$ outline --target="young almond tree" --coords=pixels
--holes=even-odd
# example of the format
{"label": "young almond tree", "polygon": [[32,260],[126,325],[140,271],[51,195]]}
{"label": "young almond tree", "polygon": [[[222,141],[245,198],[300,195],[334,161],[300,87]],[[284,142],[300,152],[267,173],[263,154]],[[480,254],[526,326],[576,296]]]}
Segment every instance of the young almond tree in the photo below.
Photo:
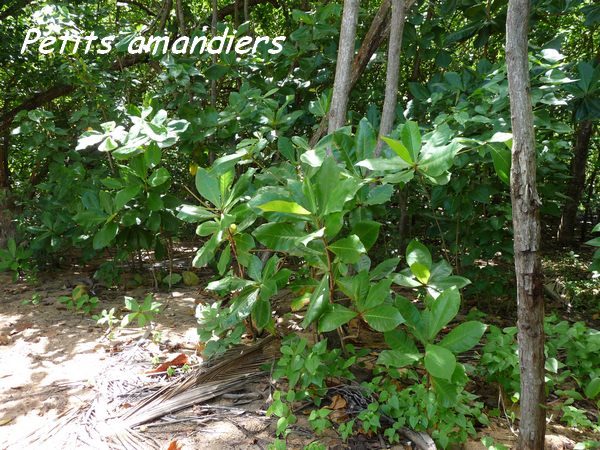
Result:
{"label": "young almond tree", "polygon": [[519,449],[543,449],[545,433],[544,346],[544,309],[542,275],[539,257],[540,235],[539,206],[540,202],[536,187],[536,152],[533,115],[530,93],[530,84],[528,58],[528,25],[530,14],[530,0],[509,0],[506,28],[506,54],[513,137],[511,177],[511,192],[514,238],[514,252],[517,287],[518,315],[518,333],[521,380]]}

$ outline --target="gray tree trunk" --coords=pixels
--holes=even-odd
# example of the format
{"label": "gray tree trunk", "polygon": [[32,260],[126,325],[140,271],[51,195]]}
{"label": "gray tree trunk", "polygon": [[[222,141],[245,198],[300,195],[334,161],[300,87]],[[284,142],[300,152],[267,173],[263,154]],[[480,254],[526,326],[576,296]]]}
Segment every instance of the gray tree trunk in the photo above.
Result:
{"label": "gray tree trunk", "polygon": [[404,26],[407,12],[412,4],[413,0],[392,0],[391,8],[392,12],[388,50],[387,70],[384,102],[377,146],[375,153],[376,157],[380,155],[384,143],[380,137],[390,135],[393,128],[396,112],[399,79],[400,59],[402,44]]}
{"label": "gray tree trunk", "polygon": [[14,206],[11,197],[11,191],[10,172],[8,164],[8,158],[10,142],[10,136],[6,132],[0,139],[0,248],[6,248],[8,239],[14,237],[14,224],[12,220],[13,215],[11,210]]}
{"label": "gray tree trunk", "polygon": [[560,242],[567,243],[571,242],[574,238],[577,213],[581,197],[585,184],[585,170],[588,158],[591,138],[593,133],[593,123],[589,120],[584,120],[578,124],[576,135],[574,149],[574,154],[571,166],[571,179],[567,191],[568,200],[566,200],[562,215],[559,231],[559,238]]}
{"label": "gray tree trunk", "polygon": [[[389,32],[389,22],[388,18],[391,5],[391,0],[383,0],[373,20],[367,33],[364,38],[360,48],[353,61],[352,68],[350,86],[350,92],[366,68],[368,63],[375,52],[379,47]],[[321,121],[318,128],[313,134],[308,145],[313,146],[326,134],[328,126],[328,114]]]}
{"label": "gray tree trunk", "polygon": [[346,119],[347,109],[351,84],[351,71],[354,55],[356,31],[359,11],[360,0],[344,0],[343,12],[336,67],[335,77],[329,116],[328,133],[331,133],[344,126]]}
{"label": "gray tree trunk", "polygon": [[545,436],[544,343],[544,309],[542,275],[538,252],[540,243],[539,199],[536,186],[536,153],[533,114],[530,93],[530,83],[528,63],[528,25],[530,14],[530,0],[509,0],[506,27],[506,54],[513,138],[511,177],[511,193],[514,239],[514,252],[517,287],[518,317],[518,334],[521,380],[519,449],[543,449]]}

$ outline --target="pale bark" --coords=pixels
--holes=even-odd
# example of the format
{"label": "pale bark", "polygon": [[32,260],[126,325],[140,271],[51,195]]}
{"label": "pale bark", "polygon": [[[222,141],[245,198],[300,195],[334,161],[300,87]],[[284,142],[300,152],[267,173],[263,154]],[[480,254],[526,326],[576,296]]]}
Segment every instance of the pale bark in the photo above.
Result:
{"label": "pale bark", "polygon": [[351,69],[354,56],[355,42],[360,0],[344,0],[341,28],[339,43],[334,84],[330,109],[329,114],[329,121],[328,132],[331,133],[345,125],[351,84]]}
{"label": "pale bark", "polygon": [[530,0],[509,0],[506,27],[506,53],[513,138],[511,177],[511,193],[514,239],[514,252],[517,287],[519,352],[521,380],[519,449],[543,449],[545,432],[544,345],[544,309],[542,275],[539,257],[540,235],[539,206],[540,202],[536,186],[536,153],[533,114],[530,93],[530,84],[528,62],[528,25],[530,14]]}
{"label": "pale bark", "polygon": [[396,115],[399,79],[400,59],[402,44],[403,33],[407,12],[412,4],[413,0],[392,0],[392,12],[388,50],[387,71],[386,76],[385,95],[381,121],[377,146],[375,152],[376,157],[380,155],[384,143],[380,138],[389,135],[392,131]]}
{"label": "pale bark", "polygon": [[590,143],[593,132],[593,123],[589,120],[585,120],[580,122],[577,128],[574,149],[574,154],[571,166],[571,177],[566,193],[568,197],[564,205],[559,232],[559,238],[560,242],[567,243],[571,242],[574,238],[577,213],[581,197],[585,184],[585,171],[590,148]]}
{"label": "pale bark", "polygon": [[[351,75],[350,92],[365,70],[372,56],[387,36],[389,32],[389,13],[391,6],[391,0],[383,0],[373,20],[367,33],[364,38],[360,48],[353,61]],[[318,128],[311,137],[309,145],[314,146],[326,133],[328,126],[328,115],[325,115],[321,121]]]}
{"label": "pale bark", "polygon": [[188,34],[187,29],[185,18],[184,9],[183,10],[182,0],[177,0],[176,5],[176,11],[177,19],[179,23],[179,27],[182,35],[186,35]]}

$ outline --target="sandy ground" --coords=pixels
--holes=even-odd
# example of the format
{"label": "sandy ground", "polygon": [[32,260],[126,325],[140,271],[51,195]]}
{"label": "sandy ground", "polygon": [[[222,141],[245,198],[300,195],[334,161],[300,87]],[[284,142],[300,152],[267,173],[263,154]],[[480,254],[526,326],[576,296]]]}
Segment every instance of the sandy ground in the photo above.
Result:
{"label": "sandy ground", "polygon": [[[69,310],[57,301],[59,295],[70,295],[69,273],[42,274],[37,287],[22,283],[13,284],[7,274],[0,272],[0,448],[25,448],[23,438],[37,430],[52,430],[63,414],[86,403],[95,396],[94,383],[124,347],[138,340],[144,332],[138,329],[117,330],[112,337],[90,317]],[[203,416],[202,420],[145,427],[141,430],[166,448],[175,440],[181,449],[266,449],[274,437],[274,421],[264,416],[270,393],[270,384],[266,381],[250,388],[259,398],[238,406],[232,400],[221,399],[212,403],[217,407],[206,417],[206,406],[192,408],[182,413],[182,417]],[[165,307],[157,319],[156,331],[160,333],[160,341],[146,345],[149,360],[132,370],[152,370],[152,356],[164,362],[182,353],[188,355],[192,364],[199,361],[196,352],[197,339],[194,312],[196,302],[201,296],[199,287],[176,287],[172,292],[157,293],[156,298]],[[344,445],[331,430],[318,440],[333,449],[405,448],[401,445],[388,448],[381,439],[359,436]],[[298,425],[288,440],[288,448],[301,448],[317,438],[311,434],[305,418],[301,417]],[[480,432],[510,446],[514,444],[514,437],[503,423],[499,422]],[[105,290],[99,293],[101,308],[122,307],[124,292]],[[554,450],[569,449],[573,442],[555,436],[550,438],[547,448]],[[137,288],[126,293],[141,300],[147,292],[144,288]],[[469,450],[480,450],[484,448],[477,439],[464,445]],[[29,301],[35,292],[41,299],[36,306]],[[62,448],[89,448],[79,442]],[[28,448],[51,448],[43,445],[33,445]]]}

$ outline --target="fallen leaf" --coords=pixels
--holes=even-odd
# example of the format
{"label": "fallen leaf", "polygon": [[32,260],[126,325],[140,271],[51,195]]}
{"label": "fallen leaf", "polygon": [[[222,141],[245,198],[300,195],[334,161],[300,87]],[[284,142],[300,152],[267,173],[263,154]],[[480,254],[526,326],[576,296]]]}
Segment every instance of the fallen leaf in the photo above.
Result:
{"label": "fallen leaf", "polygon": [[8,418],[0,419],[0,426],[3,426],[9,424],[14,419],[11,417]]}
{"label": "fallen leaf", "polygon": [[0,334],[0,345],[9,345],[11,342],[11,340],[9,336],[2,334]]}
{"label": "fallen leaf", "polygon": [[172,440],[168,445],[167,450],[179,450],[182,448],[181,444],[179,444],[177,440]]}
{"label": "fallen leaf", "polygon": [[156,368],[145,373],[149,374],[166,372],[169,367],[179,367],[184,365],[189,362],[188,356],[184,354],[180,354],[168,362],[166,362],[161,364]]}
{"label": "fallen leaf", "polygon": [[338,410],[345,409],[347,405],[347,401],[342,397],[339,395],[333,395],[331,405],[328,407],[333,410]]}

